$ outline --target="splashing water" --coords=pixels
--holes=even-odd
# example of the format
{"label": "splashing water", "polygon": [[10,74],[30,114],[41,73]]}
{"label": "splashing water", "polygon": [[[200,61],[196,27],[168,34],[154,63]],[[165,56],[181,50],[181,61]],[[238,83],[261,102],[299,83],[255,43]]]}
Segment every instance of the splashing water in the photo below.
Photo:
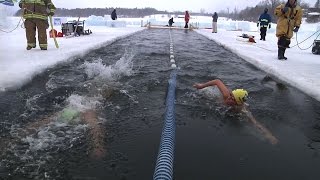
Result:
{"label": "splashing water", "polygon": [[[45,119],[36,120],[35,123],[31,122],[28,126],[29,127],[13,126],[10,133],[15,140],[13,143],[9,143],[7,153],[13,155],[6,158],[1,161],[2,166],[13,167],[15,168],[14,172],[18,174],[24,174],[30,178],[35,179],[40,179],[48,176],[50,170],[46,169],[46,164],[51,161],[54,155],[70,149],[84,138],[87,130],[88,124],[81,124],[80,117],[72,117],[72,121],[63,121],[62,118],[63,110]],[[108,66],[104,65],[101,58],[91,63],[86,62],[82,65],[90,81],[84,82],[83,86],[90,92],[86,95],[80,95],[75,92],[65,99],[65,107],[68,111],[81,112],[88,110],[97,109],[101,104],[102,97],[101,93],[105,87],[110,89],[108,82],[115,81],[124,76],[130,76],[133,72],[133,65],[132,60],[135,54],[131,53],[125,53],[115,64]],[[38,99],[44,95],[42,94],[38,94],[28,100],[26,104],[29,110],[32,111],[41,110],[41,105],[38,104]],[[50,92],[63,86],[65,83],[58,84],[49,80],[46,86],[50,85]],[[127,91],[123,90],[120,92],[126,95],[135,102],[135,98],[130,96]],[[55,74],[50,78],[62,79],[57,76]],[[107,82],[108,86],[104,86]]]}
{"label": "splashing water", "polygon": [[[51,161],[52,161],[54,156],[60,153],[62,153],[70,149],[74,146],[78,144],[84,137],[85,133],[87,129],[87,125],[83,124],[67,124],[52,120],[52,122],[41,127],[32,129],[33,128],[29,127],[30,129],[18,127],[12,128],[11,134],[15,137],[14,142],[10,142],[7,150],[6,157],[1,160],[2,167],[14,168],[13,174],[23,174],[27,177],[33,179],[41,179],[51,170],[46,168],[46,164]],[[36,133],[27,134],[25,137],[21,137],[21,134],[27,133],[32,130]]]}
{"label": "splashing water", "polygon": [[102,59],[100,59],[96,60],[91,63],[89,62],[85,62],[83,66],[84,66],[86,74],[87,74],[90,79],[94,78],[98,78],[104,80],[118,80],[120,77],[125,76],[130,76],[133,72],[133,64],[132,60],[134,56],[134,54],[132,53],[128,53],[126,52],[115,64],[108,66],[107,66],[102,63]]}
{"label": "splashing water", "polygon": [[67,99],[68,103],[67,107],[80,111],[86,111],[84,110],[94,109],[98,106],[101,105],[100,98],[99,96],[93,97],[91,97],[81,96],[77,94],[73,94]]}

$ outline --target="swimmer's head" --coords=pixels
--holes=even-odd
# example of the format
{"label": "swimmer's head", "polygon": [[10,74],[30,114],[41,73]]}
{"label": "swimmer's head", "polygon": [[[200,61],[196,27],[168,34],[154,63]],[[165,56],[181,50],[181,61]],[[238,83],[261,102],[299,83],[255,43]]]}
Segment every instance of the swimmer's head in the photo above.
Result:
{"label": "swimmer's head", "polygon": [[248,96],[248,92],[246,90],[242,89],[235,89],[237,90],[233,90],[232,93],[235,99],[237,104],[240,105],[241,105],[246,101]]}
{"label": "swimmer's head", "polygon": [[74,121],[78,116],[79,118],[80,112],[72,108],[66,107],[68,108],[63,109],[63,110],[60,115],[60,121],[67,123],[72,123],[70,122]]}

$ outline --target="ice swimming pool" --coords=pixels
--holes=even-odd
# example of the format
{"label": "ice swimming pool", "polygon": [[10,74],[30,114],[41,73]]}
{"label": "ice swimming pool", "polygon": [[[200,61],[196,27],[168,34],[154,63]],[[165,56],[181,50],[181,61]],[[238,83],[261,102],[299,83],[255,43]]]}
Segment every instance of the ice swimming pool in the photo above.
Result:
{"label": "ice swimming pool", "polygon": [[[89,53],[84,57],[52,68],[34,78],[32,82],[17,90],[1,93],[0,110],[1,124],[1,152],[0,177],[6,179],[139,179],[151,179],[154,172],[155,165],[164,118],[166,93],[170,74],[170,37],[168,29],[146,30]],[[320,103],[262,71],[256,68],[217,44],[192,31],[172,30],[173,50],[176,63],[178,67],[175,108],[176,124],[176,142],[174,168],[174,179],[303,179],[316,179],[319,175],[317,168],[320,164],[319,155],[319,135]],[[222,103],[216,88],[209,88],[199,91],[191,87],[196,82],[203,82],[219,77],[231,88],[244,88],[248,90],[251,98],[248,102],[253,116],[280,141],[273,146],[258,129],[243,115],[230,112]],[[71,107],[81,111],[93,108],[97,114],[98,128],[100,136],[91,133],[87,123],[76,120],[71,123],[60,122],[59,114],[65,107]],[[90,156],[98,144],[92,144],[98,137],[105,154],[96,159]]]}

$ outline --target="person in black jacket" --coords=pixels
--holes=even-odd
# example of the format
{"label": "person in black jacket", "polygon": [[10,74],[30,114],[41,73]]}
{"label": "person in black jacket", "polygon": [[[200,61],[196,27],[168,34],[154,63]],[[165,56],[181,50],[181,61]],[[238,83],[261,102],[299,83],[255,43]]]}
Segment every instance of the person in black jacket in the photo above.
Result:
{"label": "person in black jacket", "polygon": [[212,33],[217,33],[217,23],[218,15],[215,11],[214,14],[212,17],[213,18],[212,25]]}
{"label": "person in black jacket", "polygon": [[168,22],[170,28],[171,27],[172,27],[173,22],[174,24],[173,17],[171,17]]}
{"label": "person in black jacket", "polygon": [[260,24],[260,32],[261,38],[259,39],[265,41],[265,39],[268,26],[270,30],[271,26],[271,18],[269,14],[268,15],[268,10],[266,7],[264,10],[264,13],[260,15],[257,25],[258,28]]}
{"label": "person in black jacket", "polygon": [[111,14],[111,16],[112,20],[116,20],[117,18],[116,9],[114,9]]}

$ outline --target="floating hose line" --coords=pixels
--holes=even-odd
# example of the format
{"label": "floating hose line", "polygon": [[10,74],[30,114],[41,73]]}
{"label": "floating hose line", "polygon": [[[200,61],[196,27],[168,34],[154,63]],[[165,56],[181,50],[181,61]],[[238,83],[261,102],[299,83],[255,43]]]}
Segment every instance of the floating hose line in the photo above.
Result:
{"label": "floating hose line", "polygon": [[173,70],[170,75],[170,78],[168,82],[169,86],[168,87],[166,102],[166,112],[164,125],[161,137],[160,145],[154,174],[153,179],[154,180],[172,180],[173,170],[174,153],[175,139],[175,99],[176,81],[177,71]]}

